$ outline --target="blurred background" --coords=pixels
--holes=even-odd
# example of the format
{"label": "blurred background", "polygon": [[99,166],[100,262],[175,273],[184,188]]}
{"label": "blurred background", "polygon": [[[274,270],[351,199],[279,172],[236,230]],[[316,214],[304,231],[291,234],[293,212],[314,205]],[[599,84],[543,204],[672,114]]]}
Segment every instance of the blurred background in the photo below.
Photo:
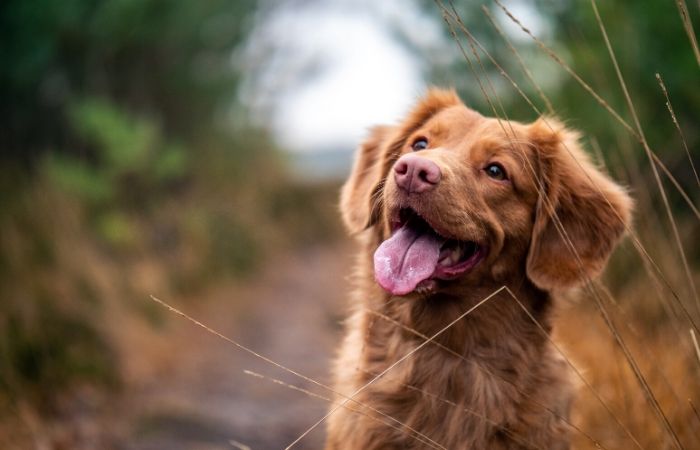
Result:
{"label": "blurred background", "polygon": [[[212,328],[283,365],[327,384],[330,359],[341,335],[352,246],[339,224],[335,198],[350,167],[353,150],[371,124],[396,123],[428,85],[455,86],[466,103],[484,114],[531,122],[542,113],[555,114],[583,132],[586,149],[617,179],[629,186],[637,201],[636,238],[623,243],[603,278],[607,291],[602,301],[670,426],[664,426],[593,301],[584,291],[562,302],[557,334],[563,350],[584,376],[573,417],[575,448],[673,448],[673,433],[686,448],[696,448],[700,439],[700,354],[689,332],[700,320],[697,284],[700,274],[700,185],[692,163],[700,163],[700,61],[691,24],[700,24],[700,2],[645,0],[597,4],[649,146],[657,155],[666,204],[642,144],[567,71],[571,68],[638,133],[589,1],[504,1],[506,8],[559,59],[559,64],[493,2],[368,0],[4,0],[0,12],[0,449],[175,449],[284,448],[327,411],[329,393],[248,354],[153,302],[150,294],[176,306]],[[298,448],[320,448],[325,437],[321,426],[298,444]],[[656,73],[665,83],[682,137],[668,110]]]}

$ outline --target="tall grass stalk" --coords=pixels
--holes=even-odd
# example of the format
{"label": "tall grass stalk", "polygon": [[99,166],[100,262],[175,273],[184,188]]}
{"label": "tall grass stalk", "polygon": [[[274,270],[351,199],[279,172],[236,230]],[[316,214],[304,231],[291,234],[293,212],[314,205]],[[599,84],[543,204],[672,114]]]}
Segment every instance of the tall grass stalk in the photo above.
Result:
{"label": "tall grass stalk", "polygon": [[[316,380],[300,373],[257,352],[224,335],[156,297],[151,294],[150,298],[168,310],[178,315],[217,337],[258,358],[268,363],[303,380],[329,391],[343,398],[342,407],[351,401],[359,405],[367,408],[403,426],[429,441],[442,448],[439,444],[435,443],[431,439],[395,418],[358,401],[353,398],[356,393],[350,396],[347,396]],[[312,431],[308,429],[307,433]]]}

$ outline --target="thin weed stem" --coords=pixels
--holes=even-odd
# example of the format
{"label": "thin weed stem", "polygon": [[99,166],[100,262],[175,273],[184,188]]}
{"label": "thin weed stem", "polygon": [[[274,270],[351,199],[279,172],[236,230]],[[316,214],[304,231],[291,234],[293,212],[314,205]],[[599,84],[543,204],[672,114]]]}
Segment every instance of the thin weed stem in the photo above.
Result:
{"label": "thin weed stem", "polygon": [[[554,115],[555,111],[554,107],[539,85],[535,80],[534,77],[522,58],[520,54],[507,36],[493,18],[488,9],[485,5],[482,5],[482,10],[491,24],[505,42],[511,52],[516,58],[520,66],[527,78],[535,89],[547,108],[549,114]],[[503,70],[504,75],[505,77],[505,72]]]}
{"label": "thin weed stem", "polygon": [[[622,222],[634,245],[649,262],[653,268],[659,275],[664,284],[669,290],[683,312],[686,318],[697,331],[698,327],[678,295],[657,263],[653,259],[639,239],[637,235],[618,215],[618,219]],[[494,0],[503,11],[514,22],[527,34],[549,55],[577,80],[590,93],[593,89],[588,85],[550,49],[529,31],[506,7],[501,4],[499,0]],[[700,213],[680,185],[659,158],[652,151],[651,155],[654,160],[674,184],[693,211],[700,221]],[[600,99],[599,103],[611,112],[635,138],[641,142],[640,136],[603,100],[593,90],[592,94],[596,99]],[[594,186],[605,199],[610,207],[610,202],[595,184]],[[443,10],[443,15],[449,14],[445,7],[435,0]],[[451,32],[461,49],[461,45],[452,29]],[[469,62],[471,68],[471,63],[464,52],[462,52]],[[546,124],[552,128],[548,121],[544,118]],[[582,169],[584,173],[590,180],[590,176]],[[527,104],[533,104],[526,98]],[[505,72],[500,66],[501,72]],[[570,150],[565,146],[567,150],[571,154]],[[489,53],[481,47],[484,52]],[[540,111],[535,108],[536,113]],[[482,92],[486,95],[482,87]],[[578,165],[578,160],[574,158]],[[489,102],[494,110],[493,105]]]}
{"label": "thin weed stem", "polygon": [[591,0],[592,7],[614,67],[629,109],[632,116],[639,135],[642,140],[642,144],[649,159],[653,174],[660,192],[670,224],[671,224],[675,240],[681,256],[682,262],[696,305],[697,310],[700,314],[700,298],[696,289],[677,226],[666,193],[655,165],[651,156],[652,152],[647,142],[644,131],[640,122],[623,76],[618,64],[614,51],[608,37],[606,29],[601,19],[595,0]]}
{"label": "thin weed stem", "polygon": [[[686,5],[685,0],[677,0],[677,5],[681,19],[683,23],[684,28],[688,37],[695,56],[697,62],[700,67],[700,50],[694,31],[691,19]],[[699,3],[699,8],[700,6],[700,0]]]}
{"label": "thin weed stem", "polygon": [[506,292],[516,301],[519,306],[526,314],[529,318],[537,327],[541,333],[564,359],[567,364],[574,372],[577,376],[588,388],[594,395],[599,402],[607,411],[610,415],[626,433],[630,439],[634,442],[637,447],[641,449],[643,448],[637,440],[631,433],[627,427],[617,417],[612,410],[588,381],[579,370],[566,355],[560,347],[556,344],[547,331],[510,289],[506,288]]}
{"label": "thin weed stem", "polygon": [[694,331],[695,330],[691,329],[689,331],[690,333],[694,348],[695,348],[697,358],[700,363],[700,346],[698,345],[698,341]]}
{"label": "thin weed stem", "polygon": [[[278,379],[267,376],[248,370],[242,371],[247,375],[260,379],[266,380],[276,384],[304,394],[310,397],[319,399],[329,403],[333,403],[333,399],[324,396]],[[345,405],[344,408],[348,410],[368,418],[376,422],[390,427],[404,434],[406,430],[389,422],[386,422],[370,415],[358,409]],[[409,430],[417,433],[414,438],[420,442],[432,448],[446,450],[445,447],[441,446],[430,440],[424,439],[422,434],[413,430],[411,427]]]}
{"label": "thin weed stem", "polygon": [[[566,245],[575,257],[580,268],[583,267],[578,254],[566,231],[561,223],[555,210],[547,197],[544,193],[544,187],[535,172],[533,167],[529,165],[535,183],[538,187],[538,191],[557,230],[564,240]],[[636,364],[630,354],[611,320],[599,296],[593,290],[593,293],[596,299],[596,303],[604,317],[607,318],[606,323],[616,340],[623,350],[624,353],[638,378],[642,384],[647,383],[639,370],[635,370]],[[500,116],[493,103],[486,92],[478,76],[470,59],[466,54],[448,18],[451,15],[439,1],[438,4],[443,10],[443,16],[449,28],[452,35],[473,72],[476,77],[482,91],[503,129],[504,133],[508,136],[508,132],[503,126]],[[625,425],[616,417],[612,411],[602,400],[598,394],[599,399],[613,416],[617,422],[637,446],[641,448],[640,444]],[[463,30],[469,39],[470,45],[475,56],[480,63],[480,60],[472,43],[473,37],[467,30],[457,15],[452,18],[461,24]],[[593,389],[590,383],[586,383],[589,389]],[[583,278],[587,280],[587,277],[582,273]],[[505,115],[502,105],[501,109]],[[456,13],[453,5],[453,11]],[[511,131],[514,133],[511,125]],[[528,158],[524,159],[529,162]]]}
{"label": "thin weed stem", "polygon": [[421,349],[434,339],[439,336],[492,298],[500,292],[507,288],[502,286],[476,304],[451,322],[424,342],[395,362],[364,385],[359,388],[348,397],[333,408],[304,432],[284,449],[287,450],[291,448],[295,445],[309,433],[352,399],[387,373]]}
{"label": "thin weed stem", "polygon": [[[639,142],[642,143],[642,137],[633,129],[631,125],[624,120],[603,98],[594,91],[590,85],[586,82],[552,50],[548,47],[527,28],[502,4],[500,0],[494,0],[495,2],[513,22],[521,28],[541,49],[545,53],[559,65],[606,110]],[[652,158],[679,191],[684,199],[689,205],[698,219],[700,221],[700,213],[693,203],[691,199],[662,161],[652,152]]]}
{"label": "thin weed stem", "polygon": [[[473,366],[489,376],[496,378],[512,387],[517,392],[530,400],[536,405],[544,410],[548,411],[551,415],[562,421],[590,441],[596,447],[605,450],[605,447],[601,445],[598,441],[566,418],[556,412],[538,401],[501,375],[494,373],[489,369],[478,364]],[[429,337],[410,327],[405,325],[386,315],[370,309],[364,308],[367,312],[380,318],[424,340],[428,340]],[[452,349],[438,342],[432,341],[433,344],[466,363],[470,361]],[[457,404],[449,400],[441,398],[433,394],[427,394],[429,395],[443,402],[456,406]],[[416,389],[422,392],[427,393],[413,386],[404,385]]]}
{"label": "thin weed stem", "polygon": [[[660,417],[664,419],[663,424],[668,422],[645,378],[610,317],[601,299],[595,290],[591,289],[591,292],[596,300],[596,303],[603,317],[605,322],[625,356],[648,399],[651,407]],[[564,240],[566,245],[575,257],[580,268],[584,267],[578,254],[566,231],[560,221],[555,210],[543,194],[544,187],[540,186],[540,195],[557,230]],[[478,78],[471,62],[467,56],[447,17],[451,15],[442,4],[438,1],[439,6],[443,9],[443,14],[452,34],[478,80]],[[451,6],[456,17],[453,17],[462,27],[469,40],[472,51],[483,69],[483,67],[474,47],[472,35],[466,30],[453,5]],[[500,122],[500,116],[493,106],[493,103],[488,99],[488,95],[484,89],[482,83],[478,82],[489,103],[494,111]],[[531,168],[536,185],[538,181],[533,168]],[[585,272],[581,271],[582,278],[588,281]],[[634,442],[638,443],[630,433],[628,433]],[[508,134],[504,128],[504,133]],[[590,286],[590,282],[585,285]]]}
{"label": "thin weed stem", "polygon": [[[346,396],[326,385],[283,365],[255,351],[220,333],[165,302],[152,295],[149,297],[157,303],[163,306],[172,312],[186,319],[196,325],[202,328],[208,332],[246,352],[280,369],[306,381],[329,391],[345,399],[343,405],[350,401],[374,411],[390,419],[395,421],[410,430],[411,428],[394,418],[382,413],[368,405],[363,404],[358,401]],[[430,438],[421,434],[422,437],[430,441]]]}
{"label": "thin weed stem", "polygon": [[671,116],[673,122],[678,132],[681,139],[682,143],[690,164],[698,186],[700,189],[700,178],[696,169],[693,159],[691,155],[685,138],[679,123],[674,112],[668,92],[664,82],[660,74],[656,72],[656,77],[659,84],[666,100],[666,105],[669,112]]}

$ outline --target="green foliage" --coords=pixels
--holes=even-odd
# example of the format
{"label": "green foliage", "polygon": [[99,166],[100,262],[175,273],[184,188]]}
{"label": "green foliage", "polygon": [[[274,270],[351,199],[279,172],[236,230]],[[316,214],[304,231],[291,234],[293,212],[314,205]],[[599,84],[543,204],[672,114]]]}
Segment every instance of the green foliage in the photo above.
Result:
{"label": "green foliage", "polygon": [[106,168],[117,176],[124,173],[135,172],[148,165],[149,154],[157,143],[157,130],[153,123],[132,118],[108,103],[101,100],[91,99],[78,104],[71,110],[70,118],[72,123],[81,137],[96,145],[99,156]]}
{"label": "green foliage", "polygon": [[[671,95],[675,111],[682,125],[689,129],[692,149],[699,136],[692,129],[700,102],[700,93],[695,87],[700,80],[699,69],[683,27],[675,2],[642,1],[638,2],[611,2],[597,1],[599,11],[649,141],[661,156],[680,152],[680,143],[665,105],[665,101],[655,76],[657,72],[663,77]],[[594,14],[589,2],[570,2],[557,8],[547,8],[549,2],[540,1],[540,10],[549,15],[554,31],[554,38],[565,44],[569,56],[568,60],[575,70],[632,123],[614,68]],[[589,95],[567,76],[564,82],[554,94],[563,111],[583,120],[591,133],[614,145],[616,136],[612,133],[621,127],[611,121],[611,117],[598,106]],[[700,20],[699,8],[690,8],[691,17],[697,25]],[[668,126],[655,126],[661,121]],[[679,172],[684,172],[682,165],[678,165]]]}
{"label": "green foliage", "polygon": [[109,243],[121,247],[127,247],[135,242],[138,232],[129,212],[143,212],[160,198],[169,186],[187,174],[187,154],[184,146],[166,142],[161,129],[152,121],[127,114],[109,102],[101,99],[87,99],[74,105],[70,112],[69,118],[78,135],[93,149],[93,161],[87,161],[68,155],[55,154],[45,160],[45,170],[48,176],[58,187],[75,196],[89,209],[97,233]]}
{"label": "green foliage", "polygon": [[0,125],[4,140],[3,157],[36,163],[36,155],[51,147],[55,152],[76,151],[70,145],[74,137],[65,116],[76,98],[97,97],[108,98],[131,110],[148,112],[160,121],[165,131],[189,140],[217,122],[217,117],[234,104],[238,76],[231,66],[231,53],[244,37],[256,4],[253,0],[230,1],[98,0],[10,0],[0,3],[0,82]]}
{"label": "green foliage", "polygon": [[[118,362],[102,325],[105,302],[122,301],[109,307],[157,324],[152,305],[142,307],[148,293],[127,269],[148,259],[154,267],[154,278],[186,280],[210,274],[245,274],[259,258],[260,233],[238,217],[255,216],[255,206],[231,213],[241,197],[255,195],[240,188],[252,176],[253,168],[274,153],[264,132],[247,132],[245,122],[231,113],[237,110],[238,73],[230,58],[244,38],[257,4],[254,0],[7,0],[0,3],[0,128],[3,174],[0,178],[0,334],[0,402],[7,396],[38,406],[66,393],[75,382],[110,383],[119,377]],[[202,210],[203,238],[188,233],[187,220],[194,210]],[[234,119],[244,137],[227,131]],[[217,209],[198,208],[200,203],[217,204]],[[218,161],[214,170],[199,160]],[[102,286],[94,278],[107,280]]]}
{"label": "green foliage", "polygon": [[98,204],[103,203],[114,197],[113,188],[107,179],[101,177],[99,173],[92,168],[85,162],[73,158],[63,157],[56,155],[46,160],[46,170],[48,175],[58,186],[66,191],[76,195],[93,204]]}

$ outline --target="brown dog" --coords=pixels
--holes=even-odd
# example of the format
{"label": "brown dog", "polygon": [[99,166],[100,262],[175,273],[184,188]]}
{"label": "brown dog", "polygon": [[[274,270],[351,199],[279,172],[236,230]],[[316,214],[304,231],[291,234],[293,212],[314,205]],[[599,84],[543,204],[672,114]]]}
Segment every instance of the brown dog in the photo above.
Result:
{"label": "brown dog", "polygon": [[[572,393],[567,365],[529,315],[505,289],[416,351],[417,347],[499,288],[505,285],[547,331],[551,331],[552,293],[578,284],[600,272],[630,220],[632,202],[624,190],[595,168],[577,143],[578,135],[550,117],[528,124],[486,118],[464,106],[453,91],[430,90],[399,127],[376,127],[359,149],[351,175],[342,190],[341,207],[345,225],[360,239],[362,247],[357,267],[352,314],[345,339],[335,365],[336,390],[357,400],[336,411],[329,419],[327,449],[403,449],[407,448],[490,449],[568,449],[568,419]],[[366,387],[367,383],[412,351],[416,352]]]}

